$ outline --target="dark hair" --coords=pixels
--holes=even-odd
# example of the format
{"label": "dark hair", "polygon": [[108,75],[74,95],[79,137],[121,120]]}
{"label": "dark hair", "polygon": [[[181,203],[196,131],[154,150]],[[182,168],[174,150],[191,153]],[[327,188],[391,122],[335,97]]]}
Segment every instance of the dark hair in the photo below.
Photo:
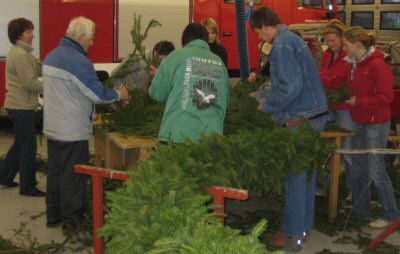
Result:
{"label": "dark hair", "polygon": [[183,32],[181,41],[182,43],[182,47],[183,47],[190,42],[197,39],[203,40],[208,43],[208,33],[205,27],[200,24],[192,23],[188,25],[187,25]]}
{"label": "dark hair", "polygon": [[262,7],[252,13],[250,20],[251,28],[256,29],[256,28],[260,29],[264,26],[275,26],[281,24],[281,21],[279,17],[275,12],[270,9],[266,7]]}
{"label": "dark hair", "polygon": [[12,44],[16,44],[16,42],[23,33],[27,30],[34,29],[33,23],[31,21],[24,18],[16,18],[18,19],[11,20],[8,25],[8,35],[9,39]]}
{"label": "dark hair", "polygon": [[175,47],[173,43],[169,41],[161,41],[156,44],[155,45],[153,49],[153,55],[155,51],[156,52],[160,55],[165,55],[165,56],[170,54],[171,52],[175,50]]}

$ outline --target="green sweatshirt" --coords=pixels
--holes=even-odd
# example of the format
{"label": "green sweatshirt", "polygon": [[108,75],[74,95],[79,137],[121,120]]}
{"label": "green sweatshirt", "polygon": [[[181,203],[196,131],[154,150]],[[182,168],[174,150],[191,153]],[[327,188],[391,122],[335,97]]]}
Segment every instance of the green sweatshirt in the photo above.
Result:
{"label": "green sweatshirt", "polygon": [[223,123],[228,102],[229,84],[229,79],[225,65],[219,57],[210,52],[208,44],[202,40],[194,40],[181,49],[176,50],[166,57],[161,64],[153,80],[149,89],[150,96],[156,100],[161,101],[166,101],[166,106],[159,134],[159,141],[172,141],[178,143],[183,141],[185,137],[197,141],[202,134],[207,134],[213,132],[222,134],[223,130]]}
{"label": "green sweatshirt", "polygon": [[40,73],[40,68],[38,62],[34,56],[30,53],[33,49],[30,45],[18,40],[16,44],[13,45],[8,54],[6,61],[6,86],[7,90],[4,107],[9,109],[28,110],[35,110],[38,106],[38,93],[43,90],[42,82],[37,79]]}

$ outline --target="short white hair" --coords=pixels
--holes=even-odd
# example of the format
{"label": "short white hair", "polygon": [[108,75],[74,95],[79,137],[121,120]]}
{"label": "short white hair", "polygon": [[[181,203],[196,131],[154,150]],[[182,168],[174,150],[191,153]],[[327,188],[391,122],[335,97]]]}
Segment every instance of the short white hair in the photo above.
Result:
{"label": "short white hair", "polygon": [[93,21],[82,16],[80,16],[72,19],[70,22],[66,32],[66,36],[72,39],[77,40],[82,36],[86,39],[90,39],[92,36],[95,30],[95,24]]}

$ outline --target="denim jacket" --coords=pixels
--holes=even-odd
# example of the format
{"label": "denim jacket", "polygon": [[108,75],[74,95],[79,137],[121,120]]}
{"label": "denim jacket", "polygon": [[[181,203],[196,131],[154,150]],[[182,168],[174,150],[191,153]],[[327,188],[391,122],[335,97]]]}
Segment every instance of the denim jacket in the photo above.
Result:
{"label": "denim jacket", "polygon": [[266,91],[264,95],[265,102],[264,107],[265,111],[270,113],[274,121],[278,123],[285,124],[291,121],[295,121],[302,117],[309,118],[325,112],[328,110],[326,97],[314,59],[309,49],[304,41],[300,37],[289,31],[285,25],[280,25],[274,39],[270,56],[271,88]]}

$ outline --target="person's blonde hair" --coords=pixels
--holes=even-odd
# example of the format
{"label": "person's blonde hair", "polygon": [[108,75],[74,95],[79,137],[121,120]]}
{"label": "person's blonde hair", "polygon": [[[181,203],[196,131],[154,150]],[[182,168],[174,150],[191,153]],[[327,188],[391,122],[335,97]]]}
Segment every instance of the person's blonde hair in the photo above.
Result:
{"label": "person's blonde hair", "polygon": [[220,43],[219,36],[219,31],[217,22],[212,18],[206,18],[201,21],[201,25],[202,25],[206,28],[212,29],[210,30],[217,35],[215,39],[215,41],[218,45]]}
{"label": "person's blonde hair", "polygon": [[335,34],[341,37],[343,36],[347,29],[347,26],[341,21],[337,19],[333,19],[329,21],[326,27],[322,30],[322,34],[324,37],[328,35],[329,34]]}
{"label": "person's blonde hair", "polygon": [[95,31],[95,23],[89,19],[86,18],[82,16],[80,16],[72,19],[70,22],[66,32],[66,36],[72,39],[77,40],[82,36],[86,39],[90,39]]}
{"label": "person's blonde hair", "polygon": [[359,26],[355,26],[348,29],[344,34],[344,36],[349,42],[354,43],[359,42],[367,49],[368,49],[372,46],[373,46],[376,40],[376,34],[372,33],[373,32],[368,33],[365,29]]}

